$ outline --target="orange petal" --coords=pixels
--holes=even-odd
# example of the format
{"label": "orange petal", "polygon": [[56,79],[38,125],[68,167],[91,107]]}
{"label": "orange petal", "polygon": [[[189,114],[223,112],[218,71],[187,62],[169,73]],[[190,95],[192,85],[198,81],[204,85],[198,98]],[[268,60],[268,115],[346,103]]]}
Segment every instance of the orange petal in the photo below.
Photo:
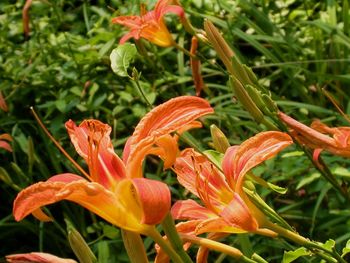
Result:
{"label": "orange petal", "polygon": [[337,133],[334,134],[334,139],[335,139],[338,146],[340,147],[347,148],[347,150],[350,150],[350,128],[346,127],[342,127],[340,128],[335,128],[333,129],[337,129]]}
{"label": "orange petal", "polygon": [[196,202],[194,200],[188,199],[189,200],[184,200],[178,201],[172,206],[171,213],[174,219],[191,219],[189,220],[206,219],[216,217],[216,214],[214,213],[210,210],[206,208],[201,206]]}
{"label": "orange petal", "polygon": [[181,127],[182,128],[179,128],[174,136],[177,140],[178,138],[178,136],[187,131],[191,129],[197,128],[201,128],[202,127],[202,123],[199,121],[194,121],[190,123]]}
{"label": "orange petal", "polygon": [[278,115],[281,120],[285,123],[286,123],[288,127],[294,130],[294,132],[301,134],[303,137],[312,142],[312,140],[314,144],[318,144],[321,148],[324,144],[328,145],[332,145],[334,144],[334,140],[328,136],[321,133],[299,122],[295,120],[289,116],[279,111]]}
{"label": "orange petal", "polygon": [[207,158],[191,149],[187,149],[182,152],[180,157],[177,158],[174,167],[175,173],[176,171],[178,181],[187,189],[197,196],[200,197],[204,204],[210,209],[217,210],[221,210],[223,206],[229,203],[232,198],[232,192],[225,180],[224,176],[217,169]]}
{"label": "orange petal", "polygon": [[32,215],[39,220],[45,222],[49,222],[54,220],[49,216],[44,213],[40,208],[37,209],[32,212]]}
{"label": "orange petal", "polygon": [[313,160],[316,162],[318,162],[319,157],[321,152],[322,152],[323,149],[317,148],[319,149],[315,149],[313,153]]}
{"label": "orange petal", "polygon": [[11,141],[13,140],[11,135],[7,133],[3,134],[0,135],[0,140],[4,140]]}
{"label": "orange petal", "polygon": [[234,227],[226,222],[223,218],[219,217],[215,218],[213,218],[206,220],[202,221],[201,223],[197,225],[196,231],[196,235],[198,235],[204,233],[211,232],[230,233],[243,233],[248,232],[240,228],[236,227]]}
{"label": "orange petal", "polygon": [[333,129],[329,127],[325,124],[323,123],[319,120],[316,120],[312,122],[310,126],[313,129],[322,133],[329,134],[333,134]]}
{"label": "orange petal", "polygon": [[[312,128],[309,127],[297,121],[285,114],[281,112],[278,113],[280,119],[288,125],[292,130],[291,130],[293,137],[303,144],[313,149],[321,148],[326,150],[334,154],[346,157],[350,157],[350,127],[343,127],[331,128],[324,124],[319,121],[315,121],[311,124]],[[327,135],[322,133],[333,135],[333,138]]]}
{"label": "orange petal", "polygon": [[60,258],[56,256],[47,253],[37,252],[31,252],[33,253],[19,254],[7,255],[6,258],[7,262],[12,263],[76,263],[76,261],[71,259]]}
{"label": "orange petal", "polygon": [[159,181],[142,178],[133,178],[132,182],[136,190],[143,212],[141,223],[146,224],[152,225],[160,223],[165,217],[168,212],[169,212],[171,204],[171,196],[170,191],[167,185]]}
{"label": "orange petal", "polygon": [[148,154],[155,154],[164,161],[164,169],[168,169],[169,168],[175,163],[177,155],[179,151],[178,148],[177,139],[172,136],[168,134],[166,134],[156,139],[155,143],[158,147],[152,149]]}
{"label": "orange petal", "polygon": [[189,148],[183,151],[182,150],[180,157],[177,158],[175,163],[174,166],[174,170],[177,174],[177,178],[180,184],[192,193],[198,197],[199,195],[197,191],[197,186],[196,181],[197,173],[200,170],[196,170],[194,159],[194,157],[196,154],[193,149]]}
{"label": "orange petal", "polygon": [[[81,177],[70,174],[65,174],[56,176],[52,179],[45,182],[40,182],[30,186],[19,193],[14,202],[13,214],[17,221],[21,220],[28,215],[43,206],[55,203],[62,200],[69,200],[79,204],[94,213],[100,216],[107,221],[115,225],[123,228],[127,230],[143,233],[148,230],[148,226],[140,224],[141,214],[136,214],[125,205],[125,199],[130,199],[127,204],[133,204],[137,201],[134,201],[132,189],[124,189],[124,191],[114,192],[109,191],[99,184],[87,181]],[[73,179],[70,182],[66,182],[69,178]]]}
{"label": "orange petal", "polygon": [[4,97],[3,96],[1,90],[0,92],[0,109],[6,112],[8,111],[8,107]]}
{"label": "orange petal", "polygon": [[182,96],[170,100],[158,106],[148,113],[137,125],[128,145],[130,148],[129,155],[124,155],[124,160],[127,160],[127,170],[129,177],[141,177],[142,173],[141,168],[143,159],[153,145],[156,139],[164,135],[175,131],[179,129],[183,126],[193,122],[196,119],[204,115],[212,113],[214,111],[206,100],[192,96]]}
{"label": "orange petal", "polygon": [[250,213],[249,209],[241,198],[237,193],[234,193],[234,196],[232,200],[229,205],[226,206],[224,210],[220,213],[220,215],[230,226],[251,232],[257,230],[258,228],[258,224],[254,217]]}
{"label": "orange petal", "polygon": [[125,177],[125,167],[122,161],[115,153],[110,138],[111,127],[97,120],[85,120],[77,127],[73,121],[70,120],[66,122],[66,127],[72,142],[79,155],[85,159],[89,167],[91,179],[107,187],[113,186],[118,181]]}
{"label": "orange petal", "polygon": [[286,147],[293,143],[291,137],[287,134],[282,132],[274,131],[270,131],[266,132],[262,132],[252,137],[245,141],[236,149],[234,154],[230,154],[230,151],[228,151],[228,155],[225,154],[223,161],[223,167],[233,167],[233,174],[225,174],[232,188],[236,188],[235,192],[240,192],[244,178],[244,175],[250,170],[261,163],[275,156],[275,155]]}
{"label": "orange petal", "polygon": [[320,132],[332,135],[336,142],[339,147],[341,147],[345,148],[350,146],[350,127],[334,127],[332,128],[323,123],[319,120],[316,120],[311,123],[310,127],[315,130]]}
{"label": "orange petal", "polygon": [[[204,86],[204,82],[201,73],[201,61],[191,56],[190,58],[190,62],[193,80],[195,87],[197,97],[198,96],[200,96],[201,90],[202,90]],[[190,53],[193,55],[196,55],[196,53],[198,45],[198,40],[195,36],[193,37],[192,37]]]}
{"label": "orange petal", "polygon": [[160,19],[161,18],[167,13],[173,13],[179,16],[180,18],[184,16],[184,11],[182,7],[175,5],[170,5],[168,4],[172,1],[166,0],[158,0],[154,9],[156,19]]}
{"label": "orange petal", "polygon": [[12,148],[10,144],[7,142],[5,141],[11,141],[13,140],[10,134],[4,133],[6,134],[1,134],[0,137],[0,148],[2,148],[10,152],[12,152]]}
{"label": "orange petal", "polygon": [[10,144],[5,141],[1,141],[0,139],[0,148],[2,148],[10,152],[12,152],[12,148]]}
{"label": "orange petal", "polygon": [[127,27],[131,29],[136,28],[137,28],[141,27],[142,23],[142,21],[140,17],[138,16],[120,16],[112,19],[112,23],[119,24]]}
{"label": "orange petal", "polygon": [[174,41],[163,20],[164,19],[156,20],[153,16],[152,19],[143,24],[143,26],[140,32],[140,37],[144,38],[153,43],[162,47],[169,47],[174,45]]}

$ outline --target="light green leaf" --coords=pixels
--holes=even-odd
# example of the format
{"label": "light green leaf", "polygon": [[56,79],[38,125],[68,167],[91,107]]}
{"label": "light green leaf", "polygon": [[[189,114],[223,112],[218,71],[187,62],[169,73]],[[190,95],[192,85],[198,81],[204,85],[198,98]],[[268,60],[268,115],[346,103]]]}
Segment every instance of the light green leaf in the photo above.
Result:
{"label": "light green leaf", "polygon": [[216,165],[216,166],[221,167],[222,160],[224,155],[221,153],[214,150],[207,150],[202,153],[212,162]]}
{"label": "light green leaf", "polygon": [[350,171],[347,169],[343,167],[337,167],[333,170],[333,174],[336,175],[338,175],[344,177],[350,178]]}
{"label": "light green leaf", "polygon": [[343,248],[341,257],[343,257],[350,252],[350,238],[347,242],[345,247]]}
{"label": "light green leaf", "polygon": [[327,240],[324,244],[320,243],[321,246],[330,251],[332,251],[332,249],[333,249],[335,245],[335,241],[332,239],[328,239],[330,240]]}
{"label": "light green leaf", "polygon": [[303,156],[305,153],[302,151],[291,151],[293,152],[289,152],[282,155],[282,158],[295,157]]}
{"label": "light green leaf", "polygon": [[306,256],[310,255],[310,253],[306,248],[302,247],[299,248],[293,251],[284,252],[283,259],[282,258],[282,263],[288,263],[292,262],[302,256]]}
{"label": "light green leaf", "polygon": [[296,190],[298,190],[304,186],[309,184],[311,183],[317,179],[321,177],[321,174],[317,172],[313,173],[309,176],[306,176],[301,179],[296,187]]}
{"label": "light green leaf", "polygon": [[103,234],[107,237],[111,239],[115,239],[120,236],[120,231],[116,227],[109,225],[105,224],[107,225],[103,225]]}
{"label": "light green leaf", "polygon": [[253,173],[248,173],[248,178],[259,184],[264,187],[268,188],[276,192],[281,194],[285,194],[287,192],[287,188],[284,188],[266,181],[263,179],[259,177],[252,174]]}
{"label": "light green leaf", "polygon": [[126,43],[122,45],[119,45],[117,48],[113,49],[110,55],[111,65],[113,72],[122,77],[126,77],[130,75],[128,73],[127,71],[131,63],[135,57],[137,53],[137,50],[134,44]]}

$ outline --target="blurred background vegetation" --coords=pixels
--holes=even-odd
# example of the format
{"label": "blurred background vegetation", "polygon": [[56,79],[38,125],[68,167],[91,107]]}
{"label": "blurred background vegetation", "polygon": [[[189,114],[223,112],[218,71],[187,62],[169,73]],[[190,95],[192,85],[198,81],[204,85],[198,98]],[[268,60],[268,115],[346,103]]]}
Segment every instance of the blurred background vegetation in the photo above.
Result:
{"label": "blurred background vegetation", "polygon": [[[132,80],[115,75],[110,68],[109,54],[125,32],[121,26],[111,24],[111,18],[120,15],[139,14],[140,1],[96,1],[34,0],[29,10],[29,35],[24,35],[22,13],[25,2],[1,0],[0,5],[0,90],[8,105],[8,112],[0,111],[0,134],[9,133],[14,137],[12,154],[0,149],[0,257],[13,253],[44,251],[63,257],[75,258],[67,240],[66,221],[71,222],[87,241],[100,262],[128,262],[118,229],[76,205],[64,202],[50,206],[49,210],[55,219],[55,223],[41,223],[30,216],[17,224],[12,217],[12,202],[20,189],[58,173],[75,170],[42,131],[30,112],[30,106],[34,107],[49,130],[68,152],[83,164],[70,143],[63,124],[70,118],[78,123],[87,118],[97,118],[113,127],[112,138],[117,153],[121,153],[124,143],[141,117],[149,110]],[[307,124],[314,118],[318,118],[333,126],[349,125],[325,95],[324,89],[330,93],[345,113],[350,113],[349,87],[350,77],[350,17],[348,0],[303,1],[299,0],[200,0],[186,1],[182,3],[188,17],[196,28],[202,28],[204,19],[209,19],[219,28],[239,59],[253,69],[262,84],[270,90],[273,98],[282,110]],[[255,173],[276,184],[288,188],[287,194],[281,195],[263,189],[259,192],[285,219],[303,235],[323,242],[332,237],[342,247],[350,237],[349,205],[319,174],[305,156],[296,149],[290,148],[287,152],[255,169]],[[202,94],[215,109],[216,114],[205,119],[204,129],[190,132],[204,148],[209,148],[211,139],[208,126],[214,123],[222,129],[233,145],[264,129],[254,121],[235,98],[227,83],[228,78],[213,49],[200,43],[199,54],[202,59],[202,70],[206,88]],[[140,83],[150,102],[157,105],[173,97],[186,94],[195,94],[188,57],[172,48],[160,48],[143,40],[133,65],[141,74]],[[284,250],[293,249],[293,244],[252,235],[232,235],[225,242],[241,249],[248,255],[255,251],[271,262],[280,262]],[[177,184],[175,176],[170,172],[163,172],[157,159],[149,158],[146,167],[146,176],[153,178],[160,178],[170,184],[174,199],[183,199],[188,193]],[[349,160],[325,154],[325,161],[344,186],[350,178]],[[165,20],[178,44],[189,49],[191,36],[184,31],[176,16],[168,15]],[[212,262],[231,262],[230,258],[211,252]],[[155,253],[151,239],[144,239],[151,259]],[[146,1],[148,8],[152,9],[155,1]],[[305,258],[300,262],[312,262]]]}

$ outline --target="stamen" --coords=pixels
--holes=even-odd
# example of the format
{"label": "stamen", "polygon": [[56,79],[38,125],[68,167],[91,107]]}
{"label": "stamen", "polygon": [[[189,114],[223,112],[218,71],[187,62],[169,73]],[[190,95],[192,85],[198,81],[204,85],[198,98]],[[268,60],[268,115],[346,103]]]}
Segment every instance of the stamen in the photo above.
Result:
{"label": "stamen", "polygon": [[[99,162],[98,163],[99,153],[99,146],[104,134],[102,133],[105,132],[101,129],[98,129],[93,121],[88,120],[87,122],[88,130],[88,141],[89,147],[88,152],[89,150],[88,157],[88,161],[90,173],[91,176],[96,180],[98,176],[98,171],[97,167]],[[99,138],[95,137],[99,136]]]}
{"label": "stamen", "polygon": [[213,210],[211,211],[216,211],[216,210],[212,205],[210,201],[209,193],[208,192],[208,181],[205,177],[204,184],[203,186],[201,176],[203,173],[203,169],[202,165],[199,164],[198,166],[199,170],[198,170],[196,165],[194,156],[192,154],[191,158],[193,163],[193,168],[196,174],[196,189],[200,199],[201,199],[208,209]]}
{"label": "stamen", "polygon": [[43,130],[49,138],[55,145],[63,154],[83,175],[91,181],[92,181],[91,178],[87,172],[85,172],[83,168],[67,153],[59,143],[51,134],[44,125],[35,111],[33,107],[30,107],[30,109],[39,125]]}

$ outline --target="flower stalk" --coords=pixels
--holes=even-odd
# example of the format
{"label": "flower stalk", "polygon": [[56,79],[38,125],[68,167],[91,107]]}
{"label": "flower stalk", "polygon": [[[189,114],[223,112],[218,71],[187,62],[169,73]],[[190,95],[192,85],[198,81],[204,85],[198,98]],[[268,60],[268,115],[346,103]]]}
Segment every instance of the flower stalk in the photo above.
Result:
{"label": "flower stalk", "polygon": [[183,247],[183,243],[176,229],[174,221],[170,213],[168,213],[162,223],[162,226],[165,233],[169,241],[176,252],[182,259],[184,263],[191,263],[193,262],[187,253],[184,251]]}
{"label": "flower stalk", "polygon": [[243,262],[250,263],[254,263],[257,261],[247,258],[249,257],[244,256],[242,252],[239,250],[235,248],[230,246],[216,241],[187,234],[180,234],[181,238],[185,241],[190,242],[197,245],[206,247],[207,248],[223,253]]}
{"label": "flower stalk", "polygon": [[319,244],[304,237],[293,231],[288,230],[280,226],[269,221],[267,221],[265,227],[266,227],[272,230],[277,233],[278,233],[278,235],[288,239],[292,241],[309,249],[316,254],[322,257],[320,253],[319,252],[321,251],[325,253],[329,256],[330,256],[332,261],[330,262],[335,262],[346,263],[346,261],[334,250],[329,250]]}
{"label": "flower stalk", "polygon": [[185,263],[181,257],[179,255],[173,248],[170,244],[169,242],[168,242],[164,239],[163,238],[155,228],[153,228],[148,232],[148,236],[150,236],[165,252],[171,259],[173,262],[178,263]]}

